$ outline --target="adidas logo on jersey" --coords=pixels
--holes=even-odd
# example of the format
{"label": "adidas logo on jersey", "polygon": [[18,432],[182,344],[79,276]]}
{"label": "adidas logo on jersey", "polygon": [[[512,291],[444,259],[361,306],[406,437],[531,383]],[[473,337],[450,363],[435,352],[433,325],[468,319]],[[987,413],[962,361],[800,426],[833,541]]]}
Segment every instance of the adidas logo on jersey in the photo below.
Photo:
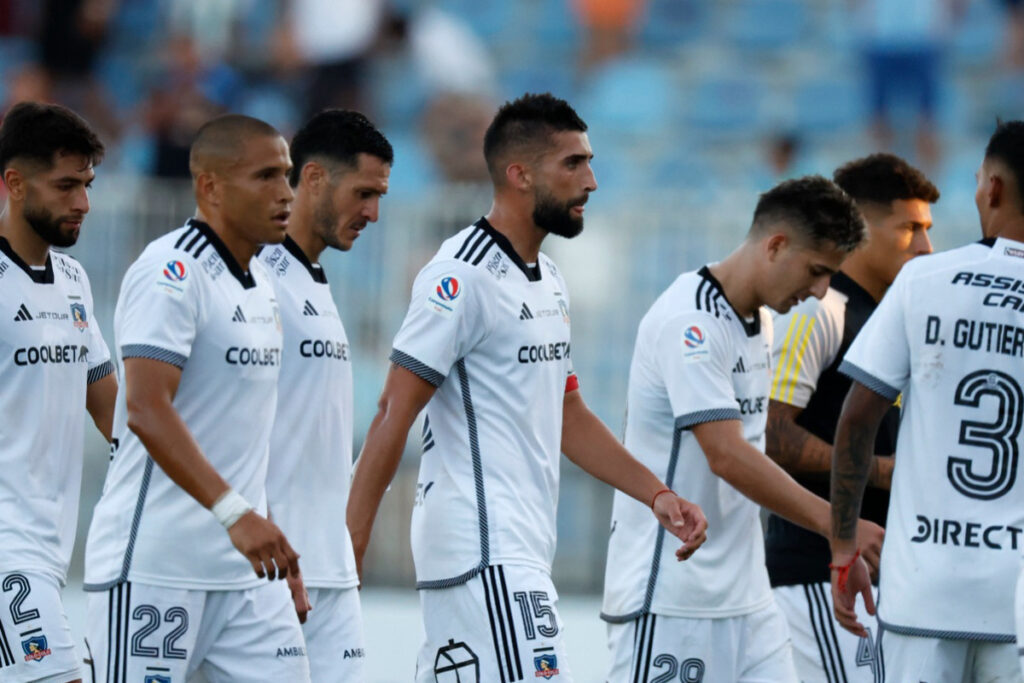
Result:
{"label": "adidas logo on jersey", "polygon": [[14,318],[14,321],[29,321],[33,320],[33,317],[28,310],[23,302],[20,306],[16,315]]}
{"label": "adidas logo on jersey", "polygon": [[522,305],[521,311],[519,317],[520,320],[529,320],[534,318],[534,316],[529,308],[525,302]]}
{"label": "adidas logo on jersey", "polygon": [[232,317],[232,321],[236,322],[240,322],[244,323],[247,322],[246,318],[240,307],[241,306],[236,306],[234,314]]}
{"label": "adidas logo on jersey", "polygon": [[305,300],[303,311],[303,315],[310,316],[317,316],[319,315],[317,311],[313,306],[309,300]]}
{"label": "adidas logo on jersey", "polygon": [[732,370],[733,373],[744,373],[748,371],[744,363],[743,358],[740,358]]}

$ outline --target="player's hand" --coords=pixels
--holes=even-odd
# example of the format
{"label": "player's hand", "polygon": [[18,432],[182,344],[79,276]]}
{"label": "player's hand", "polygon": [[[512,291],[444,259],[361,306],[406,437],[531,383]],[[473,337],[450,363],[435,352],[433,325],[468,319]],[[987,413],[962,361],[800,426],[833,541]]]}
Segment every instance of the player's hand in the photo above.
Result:
{"label": "player's hand", "polygon": [[668,531],[681,540],[683,544],[676,552],[677,560],[682,561],[688,559],[706,540],[707,521],[700,507],[674,494],[666,492],[655,499],[653,509],[654,513],[658,520]]}
{"label": "player's hand", "polygon": [[[858,592],[863,596],[866,610],[870,615],[875,615],[876,611],[872,590],[872,585],[867,564],[862,557],[858,557],[851,566],[847,578],[845,590],[841,591],[838,583],[839,571],[834,569],[831,573],[832,593],[835,618],[843,628],[860,637],[867,637],[868,633],[863,625],[858,621],[855,606]],[[833,564],[839,566],[844,565],[849,562],[849,558],[833,558]]]}
{"label": "player's hand", "polygon": [[233,545],[250,561],[257,576],[261,578],[266,577],[271,580],[278,578],[285,579],[290,571],[299,574],[298,555],[292,548],[279,528],[268,520],[251,510],[237,520],[228,530]]}
{"label": "player's hand", "polygon": [[870,571],[870,577],[877,577],[880,560],[880,555],[885,533],[882,527],[868,520],[860,519],[858,523],[857,534],[857,546]]}
{"label": "player's hand", "polygon": [[287,579],[288,586],[290,590],[300,624],[306,623],[308,614],[313,608],[310,602],[308,593],[305,587],[302,579],[301,572],[296,571],[288,574]]}

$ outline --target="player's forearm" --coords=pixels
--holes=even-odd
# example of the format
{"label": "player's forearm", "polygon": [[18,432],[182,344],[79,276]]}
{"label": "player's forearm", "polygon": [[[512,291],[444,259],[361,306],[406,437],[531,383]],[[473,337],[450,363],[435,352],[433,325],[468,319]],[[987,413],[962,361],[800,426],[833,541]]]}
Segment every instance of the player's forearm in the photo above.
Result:
{"label": "player's forearm", "polygon": [[650,504],[654,495],[665,487],[662,481],[623,447],[603,422],[587,409],[586,414],[575,416],[571,423],[563,425],[562,450],[567,457],[587,473],[645,504]]}
{"label": "player's forearm", "polygon": [[86,408],[93,420],[97,428],[108,442],[112,441],[113,419],[118,386],[116,376],[112,373],[88,385],[86,396]]}
{"label": "player's forearm", "polygon": [[[769,409],[766,436],[766,454],[791,475],[825,475],[831,473],[833,446],[810,432],[795,422],[795,415],[799,414],[800,408],[772,400]],[[893,458],[889,456],[872,456],[868,485],[876,488],[889,489],[893,464]]]}
{"label": "player's forearm", "polygon": [[400,426],[393,425],[386,413],[380,412],[375,418],[368,432],[361,452],[356,462],[346,513],[347,525],[357,556],[361,556],[368,544],[376,514],[385,491],[394,477],[400,463],[408,433],[409,424],[402,430]]}
{"label": "player's forearm", "polygon": [[701,446],[708,458],[712,471],[754,502],[803,527],[827,537],[829,529],[829,504],[801,486],[784,470],[769,458],[741,438],[726,440],[714,439],[709,443],[701,442]]}
{"label": "player's forearm", "polygon": [[890,402],[855,381],[846,399],[837,429],[833,458],[831,482],[832,522],[832,542],[834,551],[852,551],[856,542],[857,525],[864,491],[871,473],[873,456],[872,452],[879,424]]}
{"label": "player's forearm", "polygon": [[170,403],[155,401],[142,405],[128,405],[128,426],[139,438],[155,462],[174,482],[205,507],[210,508],[229,486],[202,453],[184,422]]}

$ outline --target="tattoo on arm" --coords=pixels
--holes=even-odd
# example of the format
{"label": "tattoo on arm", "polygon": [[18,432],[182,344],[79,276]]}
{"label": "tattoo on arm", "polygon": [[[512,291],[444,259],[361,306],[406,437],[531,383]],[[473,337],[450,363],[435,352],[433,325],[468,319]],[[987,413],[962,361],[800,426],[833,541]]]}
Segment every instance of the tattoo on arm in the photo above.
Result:
{"label": "tattoo on arm", "polygon": [[832,528],[833,539],[850,540],[855,539],[863,495],[873,464],[873,448],[878,427],[885,412],[889,407],[889,401],[855,381],[846,399],[837,429],[833,456],[831,484]]}
{"label": "tattoo on arm", "polygon": [[794,421],[802,409],[792,405],[771,400],[769,405],[766,440],[766,454],[790,474],[826,474],[832,469],[832,450],[831,446],[799,425]]}

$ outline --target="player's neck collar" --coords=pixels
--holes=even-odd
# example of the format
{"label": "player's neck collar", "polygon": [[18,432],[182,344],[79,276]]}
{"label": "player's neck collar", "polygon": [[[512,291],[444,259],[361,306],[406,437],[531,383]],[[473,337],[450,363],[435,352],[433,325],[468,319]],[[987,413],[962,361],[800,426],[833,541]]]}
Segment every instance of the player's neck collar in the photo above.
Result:
{"label": "player's neck collar", "polygon": [[35,269],[28,265],[13,249],[8,241],[4,237],[0,237],[0,251],[24,272],[34,282],[38,284],[54,284],[54,273],[52,263],[52,255],[48,253],[44,269]]}
{"label": "player's neck collar", "polygon": [[255,287],[256,283],[251,273],[243,268],[238,262],[222,240],[216,233],[209,224],[196,218],[191,218],[187,221],[189,226],[194,227],[209,241],[226,265],[229,271],[238,281],[244,289],[250,289]]}
{"label": "player's neck collar", "polygon": [[323,268],[318,264],[312,264],[300,246],[292,239],[290,235],[286,235],[283,244],[284,248],[288,250],[305,268],[315,283],[328,284]]}
{"label": "player's neck collar", "polygon": [[863,300],[865,303],[869,303],[871,307],[877,306],[878,303],[866,289],[842,270],[835,273],[831,278],[829,286],[835,289],[850,298],[856,297]]}
{"label": "player's neck collar", "polygon": [[697,273],[710,283],[721,295],[721,297],[728,305],[737,319],[743,327],[748,337],[752,337],[760,333],[760,329],[761,323],[759,310],[755,310],[752,320],[748,321],[738,312],[729,300],[720,282],[714,276],[706,264]]}
{"label": "player's neck collar", "polygon": [[493,227],[485,217],[481,217],[474,225],[481,228],[494,240],[495,243],[506,255],[523,273],[529,282],[538,281],[542,280],[539,258],[536,266],[532,268],[526,264],[516,251],[506,236]]}

